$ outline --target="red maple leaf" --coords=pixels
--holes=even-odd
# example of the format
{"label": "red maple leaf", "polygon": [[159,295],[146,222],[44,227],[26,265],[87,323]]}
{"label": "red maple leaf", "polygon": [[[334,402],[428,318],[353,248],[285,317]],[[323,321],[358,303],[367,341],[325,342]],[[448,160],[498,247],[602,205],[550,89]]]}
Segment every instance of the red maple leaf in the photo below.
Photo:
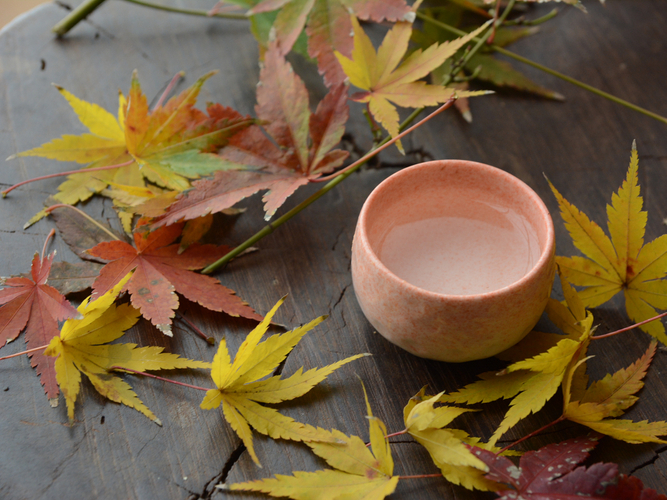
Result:
{"label": "red maple leaf", "polygon": [[142,315],[165,333],[171,336],[171,325],[179,300],[175,292],[211,310],[224,312],[232,316],[240,316],[261,321],[261,317],[230,289],[222,286],[217,279],[193,272],[215,261],[230,251],[231,247],[193,244],[184,252],[179,254],[179,245],[173,243],[181,234],[183,224],[175,224],[149,233],[135,232],[134,237],[136,248],[122,241],[101,242],[87,252],[91,255],[109,261],[93,284],[92,301],[112,289],[124,276],[134,271],[123,290],[130,292],[132,305],[141,311]]}
{"label": "red maple leaf", "polygon": [[548,445],[538,450],[525,453],[520,460],[519,468],[507,458],[476,447],[471,447],[472,452],[490,468],[485,477],[491,480],[508,486],[510,488],[496,492],[501,500],[572,500],[585,498],[619,500],[667,500],[665,496],[661,495],[650,489],[644,489],[641,481],[636,478],[619,475],[617,463],[596,463],[588,468],[576,466],[588,457],[589,453],[597,443],[597,437],[585,437]]}
{"label": "red maple leaf", "polygon": [[[32,261],[31,272],[32,279],[25,277],[11,277],[4,280],[5,288],[0,291],[0,348],[17,337],[25,327],[25,341],[29,348],[35,348],[49,343],[51,339],[59,333],[58,322],[70,318],[78,317],[80,313],[56,289],[46,284],[56,251],[45,257],[35,253]],[[58,398],[59,391],[55,375],[55,359],[44,355],[41,351],[31,354],[31,366],[35,368],[48,399]]]}
{"label": "red maple leaf", "polygon": [[[347,151],[333,148],[340,142],[348,116],[347,87],[343,84],[333,87],[320,103],[314,113],[310,113],[307,88],[273,44],[265,57],[257,92],[256,116],[265,124],[265,130],[271,139],[256,125],[237,133],[219,155],[227,161],[262,170],[246,171],[216,171],[214,178],[193,183],[194,189],[182,194],[155,223],[155,227],[195,218],[229,208],[242,199],[261,190],[269,190],[263,197],[268,220],[291,194],[299,187],[341,165],[348,155]],[[160,214],[144,212],[145,215],[155,216]]]}

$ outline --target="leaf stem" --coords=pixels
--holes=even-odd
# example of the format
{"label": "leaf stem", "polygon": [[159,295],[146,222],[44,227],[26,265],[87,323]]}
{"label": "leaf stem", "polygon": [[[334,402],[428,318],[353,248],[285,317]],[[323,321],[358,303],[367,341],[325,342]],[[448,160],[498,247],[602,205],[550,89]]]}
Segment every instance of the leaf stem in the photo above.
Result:
{"label": "leaf stem", "polygon": [[[30,183],[57,177],[101,171],[119,168],[133,164],[134,159],[127,162],[119,164],[100,167],[96,167],[87,169],[86,168],[82,169],[46,175],[23,181],[12,186],[1,192],[2,198],[6,197],[8,193],[21,186]],[[13,156],[7,159],[15,158]]]}
{"label": "leaf stem", "polygon": [[[317,200],[344,180],[363,164],[363,162],[357,161],[354,169],[346,169],[326,184],[312,195],[284,214],[273,222],[270,222],[259,231],[217,261],[204,268],[200,273],[209,274],[221,267],[266,236],[272,233],[275,229],[289,220],[297,214]],[[416,118],[423,108],[418,108],[412,112],[398,129],[403,129]],[[387,136],[382,143],[386,143],[391,139]],[[367,154],[364,158],[369,159]]]}
{"label": "leaf stem", "polygon": [[442,474],[438,473],[433,473],[435,474],[429,474],[411,475],[405,476],[401,475],[400,478],[401,480],[406,479],[415,479],[430,478],[434,478],[438,477],[443,478]]}
{"label": "leaf stem", "polygon": [[217,12],[211,15],[210,11],[191,10],[165,6],[141,0],[124,0],[124,1],[145,7],[169,12],[204,17],[213,17],[242,20],[247,20],[248,16],[244,14]]}
{"label": "leaf stem", "polygon": [[41,255],[42,262],[44,260],[44,256],[45,256],[48,244],[55,234],[55,229],[52,228],[46,238],[43,247]]}
{"label": "leaf stem", "polygon": [[138,375],[142,375],[148,377],[160,380],[166,382],[202,391],[206,391],[210,390],[210,389],[181,382],[147,373],[120,366],[110,366],[109,370],[130,372]]}
{"label": "leaf stem", "polygon": [[558,14],[558,10],[559,9],[555,8],[547,14],[541,17],[531,20],[527,20],[523,17],[509,21],[504,24],[507,26],[519,25],[522,26],[535,26],[543,23],[557,16]]}
{"label": "leaf stem", "polygon": [[63,36],[77,24],[84,19],[95,10],[99,6],[106,0],[86,0],[71,12],[62,20],[53,27],[52,30],[57,36]]}
{"label": "leaf stem", "polygon": [[384,435],[385,439],[389,439],[389,438],[401,435],[408,433],[408,430],[406,429],[403,430],[388,434],[385,437]]}
{"label": "leaf stem", "polygon": [[[507,56],[565,81],[611,101],[657,120],[663,123],[667,124],[667,118],[640,107],[622,99],[547,67],[496,45],[488,45],[488,47],[499,53]],[[466,35],[467,33],[456,28],[417,11],[416,16],[425,22],[428,22],[452,33],[462,36]],[[471,39],[476,41],[476,38]]]}
{"label": "leaf stem", "polygon": [[12,358],[17,357],[23,355],[27,355],[31,354],[40,350],[43,350],[47,348],[49,344],[45,345],[44,345],[24,351],[10,355],[4,356],[5,357],[0,357],[0,361],[3,360]]}
{"label": "leaf stem", "polygon": [[185,76],[185,71],[180,71],[175,75],[166,87],[164,91],[160,97],[158,101],[153,108],[153,111],[161,107],[169,94],[173,89],[179,80]]}
{"label": "leaf stem", "polygon": [[101,230],[107,234],[115,240],[121,241],[119,237],[110,231],[96,220],[78,208],[68,204],[55,204],[45,209],[45,212],[50,213],[54,210],[58,208],[68,208],[74,210],[87,219]]}
{"label": "leaf stem", "polygon": [[565,416],[561,415],[560,417],[553,421],[530,433],[516,441],[508,445],[497,452],[496,455],[500,455],[507,450],[528,439],[538,434],[552,426],[553,426],[562,421],[565,420]]}
{"label": "leaf stem", "polygon": [[[389,439],[389,438],[401,435],[408,433],[408,430],[406,429],[403,430],[388,434],[384,436],[385,439]],[[365,444],[366,447],[370,447],[371,446],[371,442],[369,442]]]}
{"label": "leaf stem", "polygon": [[661,318],[667,316],[667,311],[658,315],[648,319],[621,329],[604,334],[590,337],[593,340],[608,338],[617,334],[625,332]]}
{"label": "leaf stem", "polygon": [[186,317],[182,313],[176,312],[178,319],[185,323],[199,336],[206,341],[209,345],[215,345],[215,341],[214,337],[210,336],[206,336],[197,326]]}

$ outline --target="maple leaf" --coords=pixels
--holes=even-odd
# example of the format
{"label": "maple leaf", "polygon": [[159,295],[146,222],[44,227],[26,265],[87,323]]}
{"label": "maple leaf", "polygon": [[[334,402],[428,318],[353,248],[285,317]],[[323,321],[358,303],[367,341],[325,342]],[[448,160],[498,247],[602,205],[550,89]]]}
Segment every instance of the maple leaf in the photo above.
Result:
{"label": "maple leaf", "polygon": [[394,137],[399,134],[399,116],[394,104],[403,107],[415,107],[429,106],[444,102],[454,96],[465,97],[482,95],[487,92],[456,91],[456,89],[433,85],[418,80],[426,76],[487,27],[487,23],[467,35],[453,41],[433,45],[424,50],[418,49],[399,65],[401,59],[406,52],[412,31],[412,23],[407,21],[398,21],[387,34],[377,52],[355,17],[351,16],[354,32],[354,47],[351,58],[336,52],[336,56],[352,84],[365,91],[351,95],[352,100],[368,103],[368,109],[375,119]]}
{"label": "maple leaf", "polygon": [[565,378],[563,385],[564,405],[563,417],[586,426],[600,433],[632,443],[653,442],[663,443],[667,442],[657,437],[661,435],[667,435],[667,422],[662,421],[656,422],[635,422],[623,419],[605,418],[619,416],[637,401],[636,393],[643,387],[643,379],[656,352],[657,342],[653,341],[644,355],[626,369],[619,370],[613,374],[609,374],[601,380],[595,382],[583,393],[578,401],[572,399],[571,382],[574,377],[572,373],[576,366],[572,366]]}
{"label": "maple leaf", "polygon": [[572,439],[556,444],[550,444],[536,451],[528,451],[521,457],[519,468],[507,458],[479,448],[473,448],[474,454],[487,464],[490,470],[486,477],[494,481],[505,484],[510,488],[497,492],[501,500],[521,499],[528,500],[558,500],[568,498],[583,498],[617,500],[635,499],[640,500],[667,500],[666,496],[644,487],[640,480],[631,476],[619,475],[617,465],[613,463],[597,463],[588,468],[576,466],[587,458],[597,443],[596,436]]}
{"label": "maple leaf", "polygon": [[88,251],[91,256],[103,259],[109,262],[102,270],[92,286],[94,299],[108,292],[129,273],[133,273],[122,289],[130,293],[132,304],[163,333],[171,336],[171,323],[180,302],[175,292],[211,310],[224,312],[232,316],[238,316],[258,320],[263,319],[230,289],[221,285],[217,279],[193,272],[213,262],[229,251],[230,247],[209,245],[192,245],[184,252],[179,254],[179,244],[172,244],[180,235],[184,224],[175,224],[149,233],[135,232],[134,237],[136,248],[122,241],[110,241],[100,243]]}
{"label": "maple leaf", "polygon": [[272,36],[275,36],[281,55],[286,55],[292,48],[299,35],[304,29],[308,37],[308,55],[317,60],[319,72],[324,76],[325,83],[329,87],[343,82],[346,76],[334,54],[335,51],[349,57],[353,47],[353,41],[350,34],[354,28],[350,20],[350,14],[367,21],[381,22],[385,20],[395,22],[410,16],[410,9],[404,0],[264,0],[251,9],[249,13],[255,15],[280,9],[272,25]]}
{"label": "maple leaf", "polygon": [[[644,238],[647,215],[642,209],[643,201],[638,183],[638,156],[635,144],[633,143],[630,163],[626,178],[618,192],[612,196],[611,205],[607,205],[608,227],[611,239],[604,233],[603,229],[572,205],[550,184],[559,204],[562,218],[575,246],[587,257],[556,257],[560,270],[570,283],[585,288],[579,293],[586,307],[596,307],[606,302],[619,292],[623,290],[627,315],[636,323],[657,315],[655,308],[667,309],[667,282],[664,278],[667,273],[667,235],[663,235],[644,246]],[[667,345],[667,337],[664,325],[658,320],[641,326],[645,331]]]}
{"label": "maple leaf", "polygon": [[219,155],[228,162],[263,170],[257,171],[221,171],[216,173],[213,179],[195,182],[193,189],[185,193],[160,217],[161,210],[142,212],[146,215],[158,218],[155,227],[185,219],[191,219],[229,208],[240,200],[261,190],[269,190],[263,198],[267,221],[297,188],[341,165],[349,153],[334,147],[340,142],[348,116],[347,87],[341,84],[331,89],[319,104],[314,114],[310,112],[306,86],[273,44],[269,50],[260,75],[256,111],[258,119],[266,123],[265,129],[271,139],[266,136],[258,126],[252,126],[234,136]]}
{"label": "maple leaf", "polygon": [[[532,344],[532,334],[508,352],[510,358],[527,356],[523,359],[519,359],[500,372],[488,372],[479,375],[480,380],[473,383],[454,393],[440,396],[441,402],[474,404],[512,398],[510,407],[499,426],[489,441],[489,445],[493,446],[504,433],[525,417],[540,410],[557,391],[573,364],[578,364],[583,358],[590,340],[593,317],[583,306],[577,294],[561,276],[561,282],[567,305],[567,307],[552,299],[548,303],[547,312],[551,320],[568,335],[544,334],[537,334],[539,351]],[[577,389],[582,385],[578,382]]]}
{"label": "maple leaf", "polygon": [[97,277],[103,265],[93,262],[85,262],[74,264],[66,262],[55,262],[52,266],[48,279],[49,284],[63,295],[67,295],[83,291],[92,287],[93,282]]}
{"label": "maple leaf", "polygon": [[474,449],[474,454],[487,464],[490,470],[486,478],[508,485],[510,489],[498,492],[499,498],[505,500],[521,498],[525,499],[556,500],[572,496],[588,498],[605,498],[603,491],[618,478],[618,468],[617,464],[595,464],[589,468],[576,466],[588,456],[597,443],[595,438],[586,437],[568,440],[561,443],[547,445],[539,450],[525,453],[520,460],[520,467],[516,466],[507,458],[479,448]]}
{"label": "maple leaf", "polygon": [[273,478],[241,483],[218,485],[218,488],[226,490],[259,491],[277,497],[287,497],[298,500],[374,499],[381,500],[395,490],[399,477],[393,475],[394,464],[389,444],[385,438],[386,428],[382,421],[373,416],[364,388],[369,423],[370,449],[365,445],[363,440],[357,436],[348,436],[334,429],[329,434],[334,442],[306,442],[313,451],[335,469],[308,472],[296,471],[293,476],[277,475]]}
{"label": "maple leaf", "polygon": [[[56,251],[45,257],[35,253],[31,267],[31,277],[11,277],[2,280],[5,287],[0,292],[0,348],[16,338],[25,327],[25,341],[29,348],[33,348],[45,345],[59,333],[58,322],[80,315],[61,293],[47,283]],[[57,398],[59,393],[53,360],[37,352],[31,354],[31,366],[35,368],[45,392],[53,406],[57,405]]]}
{"label": "maple leaf", "polygon": [[297,441],[322,441],[337,440],[324,430],[297,422],[260,403],[278,403],[302,396],[338,368],[367,354],[355,355],[319,369],[314,368],[305,372],[301,368],[291,376],[283,379],[280,375],[261,380],[272,373],[280,362],[289,354],[303,336],[324,320],[326,316],[319,317],[305,325],[283,334],[274,335],[260,342],[275,312],[283,302],[284,297],[269,311],[264,319],[245,339],[232,362],[224,339],[221,340],[211,368],[211,376],[217,388],[208,391],[201,404],[202,409],[214,409],[222,405],[223,415],[243,442],[255,463],[261,466],[254,450],[250,427],[275,439],[281,438]]}
{"label": "maple leaf", "polygon": [[[41,146],[10,157],[39,156],[62,161],[72,161],[86,165],[82,172],[72,175],[62,184],[54,198],[62,203],[75,204],[103,191],[112,181],[118,184],[146,188],[145,180],[173,190],[181,191],[190,187],[190,180],[222,169],[237,168],[212,153],[226,144],[230,136],[251,124],[252,120],[228,108],[215,104],[208,105],[207,114],[193,107],[203,84],[213,73],[203,76],[191,87],[161,106],[149,111],[147,97],[143,94],[135,70],[127,98],[120,93],[118,118],[99,106],[79,99],[62,88],[57,87],[76,113],[80,121],[91,132],[79,136],[65,135]],[[124,165],[112,170],[86,173],[85,168]],[[46,212],[42,211],[28,222],[27,226],[42,218]]]}
{"label": "maple leaf", "polygon": [[129,277],[125,277],[113,288],[94,301],[89,297],[77,308],[83,319],[70,319],[65,322],[59,336],[54,336],[44,354],[55,358],[56,379],[65,397],[70,424],[74,418],[74,406],[80,389],[81,373],[85,374],[99,393],[112,401],[124,404],[135,409],[160,425],[160,421],[141,401],[126,382],[108,370],[115,366],[139,371],[184,368],[210,368],[209,363],[181,358],[176,354],[163,353],[161,347],[145,347],[137,348],[136,344],[106,344],[121,337],[125,331],[133,326],[139,318],[139,311],[128,304],[117,306],[113,303]]}
{"label": "maple leaf", "polygon": [[449,429],[443,428],[461,414],[475,410],[446,406],[434,408],[434,404],[439,401],[443,393],[432,396],[425,396],[425,387],[420,392],[411,398],[404,409],[404,420],[407,432],[419,443],[426,448],[435,464],[441,471],[444,477],[450,482],[471,489],[490,490],[495,491],[498,485],[484,478],[484,474],[488,471],[486,465],[473,455],[466,443],[484,446],[479,440],[458,429]]}

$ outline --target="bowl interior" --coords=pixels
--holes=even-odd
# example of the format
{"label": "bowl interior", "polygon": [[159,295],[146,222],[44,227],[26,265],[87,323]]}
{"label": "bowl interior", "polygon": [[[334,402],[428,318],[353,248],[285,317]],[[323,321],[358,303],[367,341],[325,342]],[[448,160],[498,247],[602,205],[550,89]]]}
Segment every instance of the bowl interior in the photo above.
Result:
{"label": "bowl interior", "polygon": [[460,161],[437,161],[417,165],[398,172],[381,183],[367,200],[362,216],[368,242],[375,255],[391,274],[421,289],[445,295],[477,295],[505,288],[519,281],[533,269],[547,251],[549,232],[553,233],[550,216],[541,199],[523,182],[501,170],[479,163]]}

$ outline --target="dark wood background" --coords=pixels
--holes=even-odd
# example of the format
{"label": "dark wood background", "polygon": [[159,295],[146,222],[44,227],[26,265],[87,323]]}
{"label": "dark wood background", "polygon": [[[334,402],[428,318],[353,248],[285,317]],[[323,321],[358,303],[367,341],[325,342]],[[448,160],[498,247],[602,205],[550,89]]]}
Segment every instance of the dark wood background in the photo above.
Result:
{"label": "dark wood background", "polygon": [[[546,174],[568,199],[600,223],[605,223],[605,205],[624,178],[634,138],[640,155],[640,181],[649,218],[647,241],[665,232],[666,214],[667,126],[525,66],[531,78],[567,96],[564,104],[512,93],[479,98],[472,103],[474,122],[468,125],[453,112],[440,116],[405,142],[410,155],[385,154],[379,164],[356,174],[259,244],[260,251],[236,260],[216,276],[264,313],[284,294],[290,294],[276,320],[292,327],[327,313],[331,317],[297,346],[285,363],[284,374],[326,364],[356,353],[369,352],[374,355],[344,366],[306,397],[280,407],[284,413],[311,424],[368,437],[360,378],[366,385],[374,411],[392,433],[403,428],[402,407],[425,384],[434,392],[455,389],[474,380],[477,373],[503,365],[493,359],[457,365],[426,361],[401,351],[376,334],[364,318],[355,299],[349,271],[351,239],[360,207],[375,185],[402,166],[426,159],[460,158],[493,164],[523,179],[544,198],[555,219],[559,255],[570,255],[574,252],[542,173]],[[153,499],[256,498],[219,492],[213,486],[222,480],[233,482],[325,466],[302,445],[254,438],[263,469],[256,468],[219,411],[201,411],[199,392],[136,377],[128,378],[138,394],[165,424],[159,427],[134,410],[103,400],[85,381],[76,409],[76,425],[68,426],[64,401],[52,409],[26,357],[0,363],[0,495],[3,499],[92,498]],[[257,47],[245,23],[168,14],[110,0],[62,40],[55,39],[48,30],[67,13],[64,2],[42,6],[0,32],[0,155],[9,156],[64,134],[84,132],[74,113],[49,83],[58,83],[79,97],[115,111],[118,88],[127,91],[132,70],[138,68],[143,89],[155,97],[178,70],[188,73],[181,89],[212,68],[222,71],[206,83],[200,102],[217,101],[252,114],[258,73]],[[561,13],[538,34],[511,47],[516,52],[667,117],[667,65],[667,8],[662,0],[608,0],[606,6],[587,0],[588,15],[558,3]],[[61,182],[57,179],[25,186],[0,202],[0,276],[27,272],[32,253],[39,250],[53,222],[47,219],[24,231],[22,226]],[[667,466],[661,445],[631,445],[605,439],[593,455],[595,461],[617,461],[624,473],[634,473],[650,487],[667,493]],[[643,353],[650,339],[639,331],[594,344],[590,366],[594,378],[627,365]],[[665,420],[667,356],[660,348],[638,403],[626,416],[634,420]],[[191,358],[211,360],[216,350],[183,329],[169,340],[143,321],[129,333],[129,341],[160,345]],[[210,312],[187,303],[183,311],[208,334],[225,338],[234,352],[254,323]],[[393,499],[492,498],[492,494],[472,493],[436,478],[400,482]],[[263,225],[257,198],[246,201],[248,212],[234,221],[220,220],[211,240],[237,245]],[[35,157],[6,162],[0,172],[2,187],[39,175],[75,167]],[[407,438],[392,446],[398,475],[438,472],[425,452]],[[499,403],[458,421],[461,427],[482,438],[489,438],[507,406]],[[508,443],[558,417],[561,405],[558,395],[544,410],[528,418],[504,436]],[[594,310],[600,333],[628,325],[620,300]],[[525,444],[529,449],[586,432],[583,428],[566,422]],[[371,143],[363,117],[353,111],[347,144],[364,152]],[[95,200],[84,207],[92,216],[118,224],[111,206]],[[211,386],[207,374],[173,372],[174,379]],[[59,237],[55,242],[59,260],[78,261]],[[22,339],[1,349],[4,355],[24,350]],[[305,188],[286,204],[290,207],[313,191]],[[213,2],[180,2],[190,7],[208,8]]]}

